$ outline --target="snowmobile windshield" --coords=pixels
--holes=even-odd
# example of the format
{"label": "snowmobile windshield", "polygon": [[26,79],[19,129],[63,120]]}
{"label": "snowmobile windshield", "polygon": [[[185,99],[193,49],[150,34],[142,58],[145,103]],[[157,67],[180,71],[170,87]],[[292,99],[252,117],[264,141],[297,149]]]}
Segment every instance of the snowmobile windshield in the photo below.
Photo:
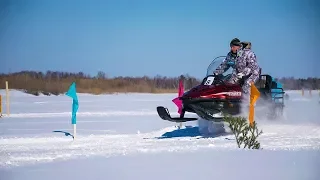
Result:
{"label": "snowmobile windshield", "polygon": [[[207,72],[206,76],[211,75],[213,75],[213,73],[222,62],[226,57],[227,56],[219,56],[215,58],[209,65],[207,69]],[[232,68],[230,68],[225,72],[224,71],[223,76],[227,77],[228,75],[232,73]]]}

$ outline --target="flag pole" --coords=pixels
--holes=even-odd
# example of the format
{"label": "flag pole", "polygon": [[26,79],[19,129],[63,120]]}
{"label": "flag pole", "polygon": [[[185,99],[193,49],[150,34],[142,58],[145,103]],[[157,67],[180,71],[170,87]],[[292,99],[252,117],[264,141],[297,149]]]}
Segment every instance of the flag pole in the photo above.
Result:
{"label": "flag pole", "polygon": [[250,93],[250,97],[249,118],[250,126],[252,126],[254,122],[254,106],[257,100],[260,96],[260,93],[254,84],[255,83],[251,83]]}
{"label": "flag pole", "polygon": [[74,138],[73,139],[77,138],[76,137],[76,124],[73,124],[73,136]]}
{"label": "flag pole", "polygon": [[[181,77],[179,81],[178,93],[178,97],[175,98],[171,101],[175,103],[178,108],[178,112],[181,116],[182,110],[182,101],[178,98],[181,97],[183,95],[184,91],[183,79]],[[182,128],[182,124],[183,126],[182,122],[180,122],[179,127],[180,128]]]}
{"label": "flag pole", "polygon": [[68,92],[65,94],[73,99],[72,108],[72,116],[71,123],[73,126],[73,139],[77,138],[76,137],[76,116],[77,110],[78,112],[79,105],[76,89],[76,84],[74,81],[69,88]]}

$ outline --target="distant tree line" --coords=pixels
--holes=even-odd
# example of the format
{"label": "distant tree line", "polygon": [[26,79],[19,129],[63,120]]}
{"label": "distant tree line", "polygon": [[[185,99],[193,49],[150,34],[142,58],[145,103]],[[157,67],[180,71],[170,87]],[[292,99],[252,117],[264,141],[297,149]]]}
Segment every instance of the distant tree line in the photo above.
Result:
{"label": "distant tree line", "polygon": [[276,79],[283,84],[284,89],[291,90],[298,90],[305,89],[312,90],[316,90],[320,89],[320,78],[315,78],[310,77],[305,79],[301,78],[296,79],[292,77],[282,77],[284,78]]}
{"label": "distant tree line", "polygon": [[[41,93],[48,95],[52,94],[57,95],[66,92],[72,82],[76,82],[77,86],[77,91],[81,93],[85,93],[100,94],[105,93],[128,92],[153,93],[162,93],[177,92],[179,82],[180,78],[184,80],[184,85],[185,89],[189,89],[194,86],[198,85],[203,79],[198,79],[187,74],[176,77],[167,77],[158,75],[154,77],[149,77],[145,76],[139,77],[122,77],[122,76],[111,78],[107,77],[106,73],[99,71],[96,76],[91,76],[82,72],[75,73],[52,71],[43,72],[29,71],[22,71],[20,72],[5,74],[0,74],[0,88],[5,89],[5,81],[9,82],[10,89],[19,89],[31,94],[38,95]],[[283,85],[285,90],[313,89],[320,89],[320,78],[294,79],[296,78],[282,78],[278,79]]]}
{"label": "distant tree line", "polygon": [[103,93],[129,92],[152,93],[160,93],[177,92],[179,81],[182,77],[184,81],[185,88],[190,88],[200,83],[196,78],[191,77],[188,75],[183,75],[179,77],[171,77],[161,76],[149,77],[145,76],[139,77],[123,77],[121,76],[112,78],[108,78],[104,72],[99,71],[96,76],[91,76],[82,72],[75,73],[52,71],[47,71],[46,73],[33,71],[22,71],[20,72],[5,74],[0,74],[0,89],[5,89],[5,81],[9,82],[10,89],[19,89],[31,94],[38,95],[41,93],[48,95],[52,94],[57,95],[67,91],[72,82],[76,82],[77,88],[77,92],[82,93],[102,94]]}

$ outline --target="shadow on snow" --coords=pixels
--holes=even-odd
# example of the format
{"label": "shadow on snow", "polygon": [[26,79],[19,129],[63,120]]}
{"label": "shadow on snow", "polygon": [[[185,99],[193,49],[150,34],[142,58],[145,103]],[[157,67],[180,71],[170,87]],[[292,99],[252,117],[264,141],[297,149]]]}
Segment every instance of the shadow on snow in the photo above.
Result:
{"label": "shadow on snow", "polygon": [[[156,137],[156,139],[165,139],[169,138],[186,137],[197,137],[197,139],[204,138],[212,138],[229,135],[233,134],[225,131],[225,130],[215,133],[201,133],[198,126],[186,126],[183,128],[179,128],[170,132],[163,133],[161,137]],[[225,138],[228,139],[230,138]]]}
{"label": "shadow on snow", "polygon": [[56,130],[52,132],[57,132],[64,133],[65,136],[71,136],[74,140],[74,136],[68,132],[64,131]]}

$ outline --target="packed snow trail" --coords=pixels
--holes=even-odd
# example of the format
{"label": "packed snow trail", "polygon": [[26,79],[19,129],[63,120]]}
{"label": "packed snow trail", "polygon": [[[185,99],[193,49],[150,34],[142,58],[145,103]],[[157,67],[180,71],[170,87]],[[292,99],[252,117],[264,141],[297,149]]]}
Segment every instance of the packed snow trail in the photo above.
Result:
{"label": "packed snow trail", "polygon": [[[49,136],[43,137],[39,136],[31,137],[27,137],[1,138],[0,143],[1,154],[0,157],[0,166],[18,166],[32,163],[47,162],[58,160],[64,160],[76,158],[95,156],[106,156],[106,157],[138,153],[150,153],[173,152],[182,152],[195,151],[203,149],[213,149],[236,150],[238,149],[234,140],[234,136],[230,134],[218,136],[213,138],[202,138],[195,128],[186,128],[178,129],[173,127],[164,129],[155,132],[140,134],[99,135],[92,135],[86,136],[78,135],[75,141],[62,135],[58,136]],[[320,150],[320,127],[310,126],[302,126],[282,125],[274,126],[270,125],[261,127],[264,131],[259,140],[264,150]],[[185,136],[179,137],[183,132]],[[169,136],[162,136],[167,133]]]}

